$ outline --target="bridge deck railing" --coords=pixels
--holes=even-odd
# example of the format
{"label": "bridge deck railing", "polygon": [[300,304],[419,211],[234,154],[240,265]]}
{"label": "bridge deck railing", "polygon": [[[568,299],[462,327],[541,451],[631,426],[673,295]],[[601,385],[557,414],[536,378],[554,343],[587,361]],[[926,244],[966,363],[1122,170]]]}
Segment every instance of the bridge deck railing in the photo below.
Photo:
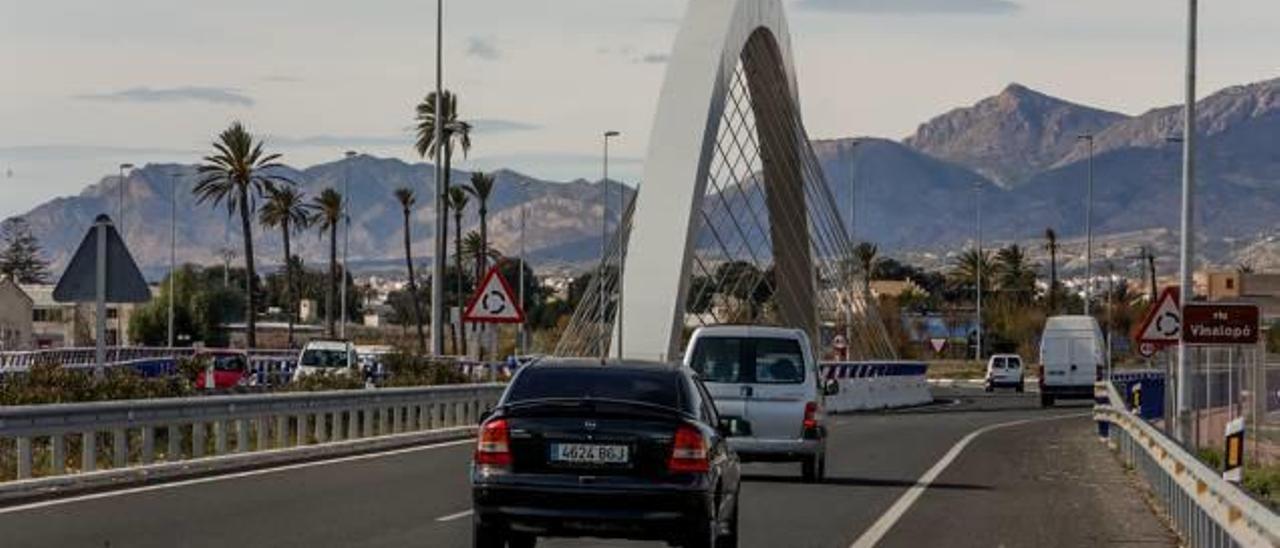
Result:
{"label": "bridge deck railing", "polygon": [[68,476],[91,474],[100,468],[114,470],[143,469],[165,463],[190,463],[223,455],[272,452],[477,424],[482,412],[495,405],[504,387],[498,383],[424,387],[223,396],[0,407],[0,479],[37,482]]}
{"label": "bridge deck railing", "polygon": [[1182,446],[1125,406],[1125,400],[1114,384],[1103,382],[1096,386],[1096,396],[1099,403],[1094,410],[1095,420],[1107,424],[1107,439],[1124,463],[1132,468],[1147,484],[1173,526],[1190,546],[1280,546],[1280,516],[1237,486],[1223,479],[1220,472],[1207,466]]}

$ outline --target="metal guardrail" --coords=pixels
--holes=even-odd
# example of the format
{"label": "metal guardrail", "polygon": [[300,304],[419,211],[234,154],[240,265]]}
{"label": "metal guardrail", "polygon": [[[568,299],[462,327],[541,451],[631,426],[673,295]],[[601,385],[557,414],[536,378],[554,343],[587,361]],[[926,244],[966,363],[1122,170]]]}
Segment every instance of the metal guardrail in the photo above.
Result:
{"label": "metal guardrail", "polygon": [[1208,467],[1181,446],[1125,407],[1123,397],[1112,383],[1103,382],[1096,386],[1095,393],[1098,403],[1093,410],[1096,421],[1108,423],[1107,434],[1110,443],[1125,463],[1139,473],[1163,507],[1167,518],[1189,546],[1280,546],[1280,516],[1248,495],[1238,487],[1222,479],[1219,472]]}
{"label": "metal guardrail", "polygon": [[[99,468],[128,469],[237,453],[277,450],[475,424],[482,412],[495,406],[505,386],[498,383],[407,388],[117,401],[87,403],[0,407],[0,443],[8,442],[14,450],[10,474],[20,480],[92,472]],[[79,446],[78,455],[69,453],[68,446]]]}

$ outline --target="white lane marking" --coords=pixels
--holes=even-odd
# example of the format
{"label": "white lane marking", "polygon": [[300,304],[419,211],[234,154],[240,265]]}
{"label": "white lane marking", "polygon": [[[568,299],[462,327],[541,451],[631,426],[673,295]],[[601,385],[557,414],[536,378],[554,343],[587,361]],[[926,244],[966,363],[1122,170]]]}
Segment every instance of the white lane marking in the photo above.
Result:
{"label": "white lane marking", "polygon": [[4,508],[0,508],[0,515],[16,513],[55,506],[183,487],[202,484],[316,467],[366,460],[473,443],[473,438],[460,440],[345,457],[328,460],[301,463],[241,472],[145,486],[32,503]]}
{"label": "white lane marking", "polygon": [[968,434],[959,441],[938,461],[928,470],[868,529],[852,544],[849,548],[873,548],[922,495],[928,487],[959,455],[972,441],[984,433],[1003,428],[1033,423],[1091,416],[1090,412],[1052,417],[1019,420],[985,426]]}
{"label": "white lane marking", "polygon": [[468,509],[468,510],[436,518],[436,522],[447,522],[452,521],[466,517],[471,516],[474,510]]}

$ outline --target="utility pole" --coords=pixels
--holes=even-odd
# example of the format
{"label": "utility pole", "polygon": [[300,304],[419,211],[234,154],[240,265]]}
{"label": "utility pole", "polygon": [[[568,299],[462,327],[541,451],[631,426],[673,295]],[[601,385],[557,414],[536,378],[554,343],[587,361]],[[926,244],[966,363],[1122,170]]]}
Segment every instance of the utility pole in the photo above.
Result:
{"label": "utility pole", "polygon": [[[526,231],[527,197],[522,197],[520,216],[520,252],[518,282],[518,293],[519,305],[523,311],[526,304],[525,291],[526,243],[525,237]],[[526,355],[526,336],[527,310],[525,318],[518,326],[518,338],[517,353],[520,355]]]}
{"label": "utility pole", "polygon": [[1107,346],[1106,359],[1107,379],[1111,378],[1113,358],[1112,352],[1113,344],[1113,309],[1115,302],[1115,271],[1114,264],[1110,261],[1107,262],[1108,274],[1108,290],[1106,302],[1107,307],[1106,312],[1106,317],[1107,329],[1105,338]]}
{"label": "utility pole", "polygon": [[606,131],[603,135],[603,163],[601,231],[600,258],[600,265],[597,277],[598,296],[599,304],[598,308],[600,331],[600,343],[599,354],[602,361],[607,359],[610,335],[606,321],[607,305],[605,285],[605,278],[607,263],[607,227],[609,139],[621,135],[616,131]]}
{"label": "utility pole", "polygon": [[[1194,204],[1195,165],[1194,158],[1196,135],[1196,81],[1198,0],[1188,0],[1187,46],[1183,143],[1183,161],[1180,262],[1180,295],[1183,308],[1194,299],[1193,271],[1194,267],[1194,239],[1191,232],[1193,220]],[[1191,373],[1187,345],[1180,342],[1178,350],[1177,403],[1177,418],[1179,440],[1185,444],[1190,441],[1190,410],[1191,404],[1190,379]]]}
{"label": "utility pole", "polygon": [[1088,166],[1086,200],[1086,273],[1084,303],[1084,315],[1089,315],[1091,311],[1092,289],[1093,284],[1092,273],[1092,219],[1094,172],[1093,166],[1094,150],[1094,136],[1091,134],[1079,135],[1077,139],[1086,141],[1088,149]]}
{"label": "utility pole", "polygon": [[168,306],[167,319],[168,325],[167,344],[170,349],[175,347],[175,305],[176,297],[175,288],[176,266],[177,204],[178,184],[180,173],[174,172],[171,176],[171,207],[170,270],[168,284]]}
{"label": "utility pole", "polygon": [[443,103],[442,99],[443,85],[442,44],[443,22],[443,0],[437,0],[436,73],[436,91],[434,105],[435,120],[434,125],[434,134],[435,152],[434,156],[435,214],[434,254],[432,267],[431,304],[431,354],[438,356],[444,355],[444,305],[445,263],[447,259],[447,207],[446,203],[447,191],[443,169]]}
{"label": "utility pole", "polygon": [[983,271],[985,264],[983,249],[982,226],[982,182],[975,183],[976,207],[976,249],[975,260],[976,286],[976,354],[977,361],[981,362],[983,351],[983,331],[982,300]]}
{"label": "utility pole", "polygon": [[350,207],[351,197],[349,189],[350,175],[350,160],[358,154],[354,151],[346,151],[345,156],[349,164],[344,166],[342,216],[344,224],[344,237],[342,253],[342,266],[340,284],[340,338],[345,340],[347,336],[346,328],[348,315],[347,306],[347,283],[349,272],[348,252],[351,221],[350,216]]}

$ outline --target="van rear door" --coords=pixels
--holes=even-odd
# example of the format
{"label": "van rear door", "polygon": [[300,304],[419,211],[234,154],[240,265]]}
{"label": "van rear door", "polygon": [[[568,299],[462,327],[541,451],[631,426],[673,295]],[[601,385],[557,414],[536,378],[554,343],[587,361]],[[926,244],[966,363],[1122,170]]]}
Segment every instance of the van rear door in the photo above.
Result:
{"label": "van rear door", "polygon": [[1099,345],[1093,333],[1086,331],[1073,332],[1070,341],[1070,366],[1067,372],[1068,384],[1076,386],[1085,385],[1091,385],[1096,382],[1097,360]]}
{"label": "van rear door", "polygon": [[750,423],[746,402],[751,395],[752,387],[746,381],[749,377],[746,370],[748,364],[747,355],[749,350],[745,339],[738,337],[699,337],[693,341],[690,366],[699,376],[712,398],[719,414],[725,418],[736,418]]}
{"label": "van rear door", "polygon": [[751,418],[754,437],[773,440],[799,439],[803,437],[803,424],[806,404],[814,399],[816,388],[816,371],[810,372],[799,340],[787,338],[756,338],[752,340],[755,377],[752,396],[746,403]]}

